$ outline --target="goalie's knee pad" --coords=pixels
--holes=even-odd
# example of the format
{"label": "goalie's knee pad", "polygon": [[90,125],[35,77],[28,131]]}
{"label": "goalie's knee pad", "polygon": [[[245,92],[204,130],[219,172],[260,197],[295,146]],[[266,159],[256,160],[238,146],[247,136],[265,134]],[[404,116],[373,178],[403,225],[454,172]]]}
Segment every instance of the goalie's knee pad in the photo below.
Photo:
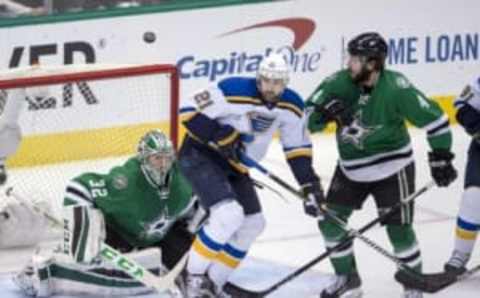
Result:
{"label": "goalie's knee pad", "polygon": [[465,189],[462,196],[462,200],[458,216],[465,221],[469,222],[473,224],[480,224],[480,187],[474,187],[472,186]]}
{"label": "goalie's knee pad", "polygon": [[203,229],[204,229],[205,233],[211,237],[211,238],[220,243],[225,243],[240,227],[243,223],[245,216],[244,211],[242,207],[237,201],[233,200],[229,200],[227,201],[223,201],[213,206],[210,210],[210,215],[208,220]]}
{"label": "goalie's knee pad", "polygon": [[87,206],[77,206],[79,205],[65,207],[64,229],[64,252],[72,257],[76,262],[83,263],[90,263],[93,259],[97,257],[101,249],[101,245],[105,241],[106,235],[105,224],[103,214],[97,209]]}
{"label": "goalie's knee pad", "polygon": [[265,228],[266,224],[264,216],[260,212],[255,214],[246,216],[241,227],[239,229],[233,236],[229,242],[231,244],[235,247],[242,250],[248,250],[258,236],[262,233]]}

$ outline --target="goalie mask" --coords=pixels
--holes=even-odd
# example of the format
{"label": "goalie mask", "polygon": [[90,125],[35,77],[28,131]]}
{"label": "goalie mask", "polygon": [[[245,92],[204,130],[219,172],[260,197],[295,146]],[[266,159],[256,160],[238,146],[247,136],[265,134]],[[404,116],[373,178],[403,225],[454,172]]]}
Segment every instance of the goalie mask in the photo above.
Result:
{"label": "goalie mask", "polygon": [[287,64],[283,56],[279,54],[272,54],[267,57],[260,63],[256,78],[257,80],[257,87],[263,99],[269,102],[273,102],[277,101],[289,82],[289,69]]}
{"label": "goalie mask", "polygon": [[159,187],[166,185],[169,172],[175,160],[175,150],[172,143],[164,133],[159,130],[152,130],[145,134],[141,139],[138,145],[137,157],[141,164],[142,171],[150,182]]}

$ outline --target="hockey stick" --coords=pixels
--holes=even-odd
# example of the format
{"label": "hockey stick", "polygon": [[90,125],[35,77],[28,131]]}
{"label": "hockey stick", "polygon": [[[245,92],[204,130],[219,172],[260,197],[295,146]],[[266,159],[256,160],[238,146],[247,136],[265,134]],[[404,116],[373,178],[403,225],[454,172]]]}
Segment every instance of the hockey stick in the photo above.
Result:
{"label": "hockey stick", "polygon": [[[382,221],[390,216],[400,208],[403,204],[407,203],[434,186],[434,182],[431,181],[415,193],[404,199],[396,204],[387,212],[374,220],[359,230],[356,230],[348,227],[344,221],[324,209],[325,215],[331,218],[344,228],[347,233],[344,240],[320,256],[316,258],[289,276],[267,289],[257,293],[249,291],[252,297],[261,297],[272,292],[285,283],[299,275],[318,262],[328,256],[334,251],[342,247],[348,243],[355,237],[357,237],[389,259],[395,262],[399,267],[408,272],[408,274],[415,278],[419,279],[423,277],[422,274],[416,272],[402,262],[396,257],[368,238],[361,235],[364,232],[376,224]],[[301,193],[277,176],[269,171],[258,163],[245,155],[242,155],[242,162],[249,167],[253,167],[269,177],[283,187],[288,190],[299,198],[304,199],[304,197]]]}
{"label": "hockey stick", "polygon": [[[231,285],[230,284],[233,295],[237,289],[239,294],[252,298],[258,298],[263,297],[273,292],[288,282],[302,274],[315,265],[329,256],[333,252],[343,248],[356,237],[352,235],[346,235],[338,244],[313,259],[271,286],[265,289],[258,291],[247,290]],[[368,223],[358,230],[358,233],[362,234],[377,224],[383,221],[389,217],[400,208],[405,203],[412,201],[432,187],[432,184],[427,184],[414,193],[407,197],[402,202],[398,202],[387,211]]]}
{"label": "hockey stick", "polygon": [[[152,273],[147,269],[130,258],[126,256],[114,248],[105,243],[102,243],[100,253],[103,259],[109,262],[119,269],[126,273],[136,280],[147,286],[155,289],[159,292],[169,291],[173,288],[175,279],[181,272],[186,262],[188,254],[185,254],[180,261],[176,264],[174,268],[165,275],[159,277]],[[7,196],[13,197],[15,199],[21,204],[33,210],[44,217],[56,228],[63,229],[64,227],[61,221],[38,206],[30,203],[25,199],[14,192],[12,187],[9,187],[5,192]]]}
{"label": "hockey stick", "polygon": [[430,274],[425,274],[423,284],[419,282],[410,276],[400,271],[395,274],[395,279],[400,283],[406,287],[419,290],[430,293],[435,293],[440,291],[456,283],[466,279],[470,277],[476,273],[480,271],[480,264],[459,275],[455,275],[450,273],[445,272]]}
{"label": "hockey stick", "polygon": [[[411,273],[416,276],[418,273],[404,263],[395,256],[381,246],[376,243],[369,238],[361,234],[356,230],[348,226],[346,222],[337,216],[321,206],[319,207],[324,215],[332,220],[346,232],[358,238],[378,252],[395,263],[401,269]],[[249,157],[244,155],[242,160],[245,164],[253,167],[257,169],[261,172],[265,174],[273,180],[281,185],[291,192],[300,199],[305,200],[305,196],[280,178],[269,171],[264,167],[254,160]],[[427,185],[434,185],[433,180]]]}

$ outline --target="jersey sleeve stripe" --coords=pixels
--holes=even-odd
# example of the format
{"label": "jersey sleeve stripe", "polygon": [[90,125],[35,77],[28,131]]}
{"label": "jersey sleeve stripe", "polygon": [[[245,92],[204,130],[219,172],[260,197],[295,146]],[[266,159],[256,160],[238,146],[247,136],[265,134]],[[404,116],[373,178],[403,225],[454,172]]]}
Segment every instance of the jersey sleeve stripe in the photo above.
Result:
{"label": "jersey sleeve stripe", "polygon": [[438,127],[444,125],[444,124],[446,121],[448,125],[448,117],[445,115],[443,115],[443,116],[431,122],[423,127],[423,129],[427,131],[427,133],[430,131],[434,130]]}
{"label": "jersey sleeve stripe", "polygon": [[89,194],[87,194],[77,188],[79,186],[77,185],[71,184],[67,186],[66,192],[66,196],[76,201],[91,204],[95,203],[94,202],[94,201]]}
{"label": "jersey sleeve stripe", "polygon": [[224,146],[231,143],[240,136],[237,130],[232,130],[232,132],[222,139],[216,142],[219,144],[217,145]]}
{"label": "jersey sleeve stripe", "polygon": [[284,102],[281,102],[277,103],[277,105],[278,109],[279,108],[288,110],[292,112],[300,118],[303,116],[303,111],[299,108],[296,105]]}
{"label": "jersey sleeve stripe", "polygon": [[286,152],[285,153],[287,159],[291,159],[301,157],[312,157],[312,149],[306,148],[301,148]]}
{"label": "jersey sleeve stripe", "polygon": [[227,96],[226,98],[227,102],[234,104],[250,104],[261,105],[263,104],[260,99],[255,98],[251,97],[239,96]]}
{"label": "jersey sleeve stripe", "polygon": [[437,126],[432,129],[428,130],[427,133],[428,137],[431,137],[439,135],[447,132],[448,130],[449,132],[449,123],[448,118],[446,121]]}

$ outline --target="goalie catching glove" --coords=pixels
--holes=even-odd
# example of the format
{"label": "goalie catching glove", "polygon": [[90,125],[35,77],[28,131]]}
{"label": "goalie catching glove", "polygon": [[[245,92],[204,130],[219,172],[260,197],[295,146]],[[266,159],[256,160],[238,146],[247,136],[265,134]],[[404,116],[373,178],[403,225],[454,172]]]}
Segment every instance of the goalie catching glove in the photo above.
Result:
{"label": "goalie catching glove", "polygon": [[[33,205],[36,205],[43,210],[51,210],[50,204],[46,201],[32,200],[27,202],[33,206],[28,206],[28,204],[20,202],[11,196],[2,194],[0,198],[0,248],[32,246],[36,245],[47,238],[49,234],[49,224],[45,217],[34,210]],[[10,187],[7,192],[12,191]]]}

